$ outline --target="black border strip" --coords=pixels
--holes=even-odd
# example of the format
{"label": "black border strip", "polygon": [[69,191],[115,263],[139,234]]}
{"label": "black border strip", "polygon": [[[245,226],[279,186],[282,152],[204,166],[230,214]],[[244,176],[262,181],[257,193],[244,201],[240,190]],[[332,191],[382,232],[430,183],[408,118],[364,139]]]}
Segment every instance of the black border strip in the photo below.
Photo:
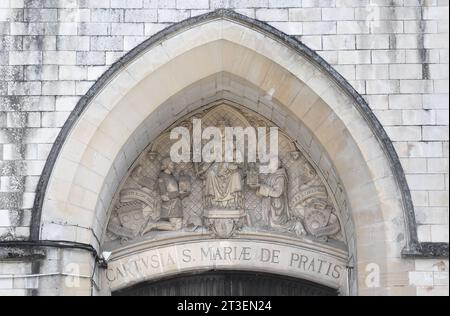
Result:
{"label": "black border strip", "polygon": [[80,100],[60,132],[52,148],[41,176],[38,185],[32,215],[30,239],[35,241],[40,239],[40,228],[43,204],[48,184],[55,164],[62,147],[69,133],[85,109],[92,100],[110,81],[124,67],[148,49],[174,34],[202,23],[217,19],[227,19],[257,30],[283,43],[311,61],[318,67],[329,75],[356,103],[356,107],[378,139],[389,161],[393,174],[400,189],[405,216],[406,228],[408,233],[406,246],[401,255],[407,257],[438,258],[436,257],[448,258],[448,243],[420,243],[418,237],[417,226],[414,208],[409,188],[402,165],[391,141],[383,127],[365,100],[337,71],[315,52],[295,38],[284,33],[265,23],[242,15],[228,9],[220,9],[213,12],[191,18],[171,26],[158,33],[138,46],[112,65]]}

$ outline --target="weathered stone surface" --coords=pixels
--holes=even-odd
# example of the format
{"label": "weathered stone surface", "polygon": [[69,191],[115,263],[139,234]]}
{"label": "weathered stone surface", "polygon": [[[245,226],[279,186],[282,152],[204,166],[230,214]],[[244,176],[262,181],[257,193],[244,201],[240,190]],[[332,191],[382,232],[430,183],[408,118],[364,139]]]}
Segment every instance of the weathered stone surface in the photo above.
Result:
{"label": "weathered stone surface", "polygon": [[[0,0],[0,112],[0,162],[2,171],[0,201],[2,212],[30,211],[30,194],[34,194],[36,186],[22,185],[31,180],[25,175],[39,176],[50,147],[63,124],[67,113],[108,67],[143,40],[175,22],[218,8],[231,8],[241,13],[267,22],[291,35],[296,35],[322,55],[362,93],[390,133],[398,154],[402,158],[416,207],[445,209],[425,217],[421,230],[424,241],[448,242],[448,215],[440,221],[436,214],[448,212],[448,1],[429,1],[423,4],[416,1],[378,1],[369,7],[367,1],[228,0],[195,1],[155,0],[110,0],[20,1]],[[0,214],[0,239],[28,235],[29,216],[24,220],[11,222]],[[445,292],[445,276],[436,276],[437,283],[431,286],[418,285],[419,294],[437,294]],[[411,275],[411,279],[420,283],[420,276]],[[427,168],[416,159],[427,162]]]}

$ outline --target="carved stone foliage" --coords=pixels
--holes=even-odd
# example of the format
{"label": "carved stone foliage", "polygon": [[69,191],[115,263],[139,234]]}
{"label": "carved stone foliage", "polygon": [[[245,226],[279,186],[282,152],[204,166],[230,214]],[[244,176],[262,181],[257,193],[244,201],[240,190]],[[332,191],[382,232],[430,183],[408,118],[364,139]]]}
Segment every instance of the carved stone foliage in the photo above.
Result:
{"label": "carved stone foliage", "polygon": [[[155,238],[164,233],[186,234],[201,232],[219,238],[231,238],[244,231],[280,234],[285,234],[298,237],[326,241],[330,239],[342,241],[341,223],[339,215],[320,176],[288,136],[280,132],[279,137],[279,168],[275,173],[259,174],[258,163],[173,163],[170,158],[170,149],[173,143],[168,132],[163,134],[150,145],[147,151],[139,160],[115,198],[107,231],[109,241],[129,241]],[[175,125],[192,129],[192,117],[202,119],[203,127],[224,125],[234,127],[274,127],[273,123],[255,113],[243,110],[227,105],[221,105],[210,109],[205,109],[194,113]]]}

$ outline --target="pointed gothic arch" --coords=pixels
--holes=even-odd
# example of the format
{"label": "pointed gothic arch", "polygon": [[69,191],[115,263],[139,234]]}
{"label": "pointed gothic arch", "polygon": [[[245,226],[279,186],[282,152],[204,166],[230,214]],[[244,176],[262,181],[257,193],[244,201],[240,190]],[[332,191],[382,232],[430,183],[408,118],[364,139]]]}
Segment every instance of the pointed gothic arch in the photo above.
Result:
{"label": "pointed gothic arch", "polygon": [[[436,250],[418,241],[414,210],[404,172],[391,141],[363,98],[350,84],[316,53],[300,42],[265,24],[227,10],[218,11],[190,19],[169,27],[134,49],[109,69],[80,101],[60,133],[51,152],[41,178],[33,212],[32,240],[55,239],[89,244],[98,250],[101,246],[101,237],[107,223],[106,205],[145,146],[187,109],[193,110],[212,101],[229,99],[249,108],[263,104],[258,110],[264,111],[269,103],[272,121],[277,121],[276,109],[285,110],[285,126],[300,142],[304,141],[307,151],[335,188],[343,187],[341,201],[348,204],[354,228],[354,252],[356,268],[361,274],[355,288],[368,291],[363,280],[364,266],[369,263],[379,263],[386,275],[400,273],[389,265],[389,260],[402,257],[402,253],[419,256],[432,254]],[[136,133],[140,126],[145,127],[143,134]],[[227,78],[228,82],[220,82],[219,77]],[[390,284],[388,280],[384,286],[387,292]],[[184,103],[190,97],[192,102]],[[84,202],[80,205],[80,196]]]}

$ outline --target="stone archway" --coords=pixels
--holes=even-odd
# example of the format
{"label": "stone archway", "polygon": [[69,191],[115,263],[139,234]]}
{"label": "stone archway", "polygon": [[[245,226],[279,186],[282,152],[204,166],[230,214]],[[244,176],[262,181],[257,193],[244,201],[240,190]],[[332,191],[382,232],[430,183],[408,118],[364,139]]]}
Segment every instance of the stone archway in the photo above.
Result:
{"label": "stone archway", "polygon": [[[228,11],[220,11],[183,22],[167,29],[139,47],[113,67],[82,100],[64,128],[54,148],[41,181],[42,190],[36,198],[33,238],[71,241],[90,244],[99,251],[108,220],[108,210],[114,195],[136,160],[148,145],[176,119],[183,116],[188,104],[194,110],[207,101],[218,101],[218,94],[249,108],[255,107],[258,112],[267,113],[269,119],[284,127],[322,174],[337,203],[344,211],[343,223],[350,255],[357,272],[357,278],[351,284],[351,293],[374,294],[389,293],[390,288],[404,281],[403,274],[407,273],[400,258],[405,245],[407,252],[415,252],[417,245],[413,209],[403,172],[389,139],[361,97],[328,65],[316,54],[300,43],[268,26]],[[382,286],[376,289],[369,288],[365,282],[365,266],[376,263],[383,275]],[[211,78],[224,73],[240,80],[220,84]],[[177,96],[193,102],[169,103]]]}
{"label": "stone archway", "polygon": [[[311,159],[290,136],[281,130],[276,141],[278,149],[279,167],[270,174],[260,175],[258,169],[259,163],[244,162],[240,164],[192,162],[175,163],[169,168],[165,162],[169,160],[171,148],[177,141],[171,139],[169,130],[162,133],[148,146],[134,163],[115,196],[108,212],[110,218],[103,245],[104,249],[113,253],[106,275],[112,291],[118,291],[136,284],[178,274],[197,273],[213,269],[255,271],[299,278],[330,287],[341,293],[348,293],[347,265],[349,258],[348,243],[354,239],[352,225],[346,206],[337,202],[336,197],[340,194],[326,182],[324,174],[310,163]],[[220,126],[245,129],[253,126],[268,130],[276,125],[257,112],[253,112],[240,103],[234,103],[225,99],[221,99],[195,110],[170,126],[182,126],[194,133],[195,127],[194,119],[201,121],[203,129],[213,126]],[[231,82],[239,79],[227,74],[219,74],[204,80],[209,83],[217,80]],[[176,105],[182,100],[175,98],[167,101]],[[274,140],[266,139],[268,144]]]}

